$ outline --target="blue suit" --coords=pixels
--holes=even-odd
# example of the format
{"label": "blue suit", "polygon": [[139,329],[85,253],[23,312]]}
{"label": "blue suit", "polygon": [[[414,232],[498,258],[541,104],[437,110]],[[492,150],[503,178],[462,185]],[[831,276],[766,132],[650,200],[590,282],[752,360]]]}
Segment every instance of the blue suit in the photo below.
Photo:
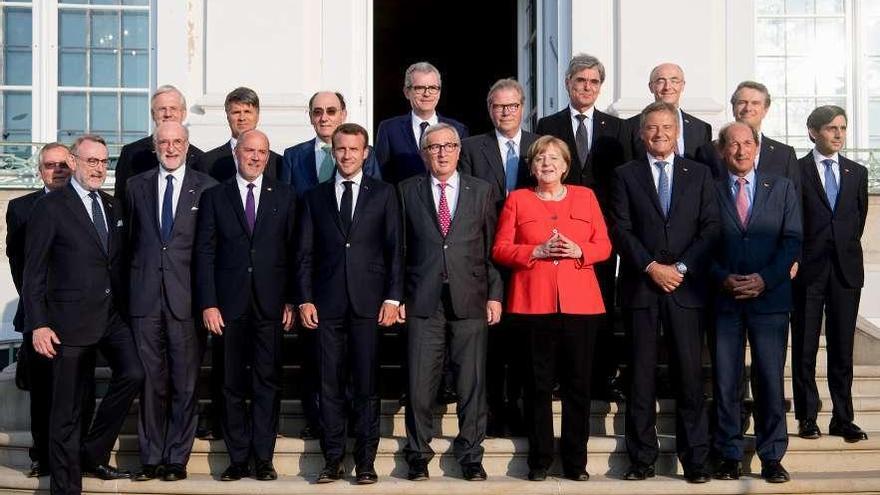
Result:
{"label": "blue suit", "polygon": [[[382,176],[387,183],[395,184],[412,176],[426,173],[426,166],[420,154],[418,144],[413,133],[411,112],[407,114],[387,119],[381,122],[378,127],[375,144],[377,158],[381,168]],[[463,123],[438,115],[438,122],[452,125],[457,131],[461,140],[469,136],[469,130]]]}
{"label": "blue suit", "polygon": [[799,197],[794,184],[786,178],[758,172],[753,181],[754,193],[750,214],[745,228],[741,227],[727,173],[716,184],[722,228],[721,240],[715,252],[711,274],[719,288],[729,275],[759,273],[765,284],[765,290],[755,298],[740,300],[720,289],[716,303],[715,369],[715,401],[719,427],[714,438],[715,448],[724,459],[741,460],[743,455],[743,436],[741,430],[741,395],[739,391],[743,371],[746,334],[751,346],[752,357],[751,374],[755,404],[756,452],[763,463],[782,460],[788,445],[784,404],[783,374],[788,336],[788,315],[792,308],[790,269],[801,248],[802,228]]}
{"label": "blue suit", "polygon": [[[306,192],[318,185],[317,166],[314,150],[317,137],[285,149],[280,169],[278,173],[278,180],[291,185],[296,192],[297,198],[302,198]],[[378,180],[382,179],[378,160],[375,151],[369,146],[369,154],[363,166],[364,174]]]}

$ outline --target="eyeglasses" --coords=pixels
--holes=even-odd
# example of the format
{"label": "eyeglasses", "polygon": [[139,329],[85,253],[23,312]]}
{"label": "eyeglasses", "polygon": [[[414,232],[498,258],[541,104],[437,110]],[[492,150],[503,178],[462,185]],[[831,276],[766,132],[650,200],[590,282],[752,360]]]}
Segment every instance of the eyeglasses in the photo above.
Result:
{"label": "eyeglasses", "polygon": [[66,161],[58,161],[54,162],[43,162],[41,166],[45,169],[52,170],[64,170],[69,168]]}
{"label": "eyeglasses", "polygon": [[106,167],[110,164],[110,158],[100,159],[92,157],[88,158],[83,158],[78,155],[72,155],[76,158],[81,160],[87,164],[88,166],[93,168],[98,166],[99,164]]}
{"label": "eyeglasses", "polygon": [[427,86],[420,85],[416,86],[409,86],[415,93],[422,94],[436,94],[440,92],[441,88],[439,85],[433,85]]}
{"label": "eyeglasses", "polygon": [[325,109],[324,108],[316,107],[310,111],[311,116],[315,118],[320,118],[325,114],[330,117],[334,117],[338,113],[342,111],[335,107],[329,107]]}
{"label": "eyeglasses", "polygon": [[491,107],[492,111],[498,113],[513,113],[519,110],[522,104],[518,103],[512,103],[510,104],[492,104]]}
{"label": "eyeglasses", "polygon": [[423,149],[427,150],[430,154],[434,155],[438,155],[442,149],[446,153],[451,153],[458,149],[459,145],[458,143],[445,143],[443,144],[432,144],[424,147]]}
{"label": "eyeglasses", "polygon": [[173,146],[176,148],[182,148],[186,144],[186,140],[177,138],[179,139],[168,140],[164,139],[158,141],[157,145],[161,147],[162,146]]}

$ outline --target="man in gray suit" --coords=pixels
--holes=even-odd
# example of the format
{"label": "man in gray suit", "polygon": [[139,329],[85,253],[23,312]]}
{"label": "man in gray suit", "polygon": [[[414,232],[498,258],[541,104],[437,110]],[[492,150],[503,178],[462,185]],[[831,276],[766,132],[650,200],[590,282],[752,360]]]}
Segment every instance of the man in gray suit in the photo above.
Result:
{"label": "man in gray suit", "polygon": [[159,477],[167,481],[184,480],[197,424],[195,391],[201,362],[201,351],[192,312],[190,268],[196,220],[201,193],[218,183],[209,176],[194,170],[185,163],[189,146],[187,129],[176,121],[159,124],[153,136],[159,167],[130,178],[126,193],[131,253],[130,288],[130,309],[132,330],[147,376],[141,396],[138,430],[142,470],[135,476],[134,481],[145,481]]}
{"label": "man in gray suit", "polygon": [[430,446],[433,429],[433,405],[440,382],[447,340],[459,398],[457,411],[460,431],[454,442],[454,451],[466,480],[476,481],[487,479],[482,460],[486,423],[485,366],[488,326],[497,323],[501,316],[503,288],[500,276],[490,260],[490,256],[497,216],[493,186],[483,180],[458,173],[460,138],[455,128],[449,124],[439,123],[427,128],[421,139],[420,150],[430,172],[409,178],[399,184],[405,236],[406,268],[404,299],[399,312],[399,322],[407,322],[409,373],[409,405],[406,410],[407,444],[404,450],[409,466],[409,480],[428,480],[428,464],[434,453]]}

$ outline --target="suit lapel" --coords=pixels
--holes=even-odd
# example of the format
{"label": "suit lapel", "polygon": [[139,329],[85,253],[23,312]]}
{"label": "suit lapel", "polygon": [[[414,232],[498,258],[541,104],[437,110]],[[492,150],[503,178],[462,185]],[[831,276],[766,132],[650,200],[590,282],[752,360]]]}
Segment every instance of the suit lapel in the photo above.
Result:
{"label": "suit lapel", "polygon": [[152,219],[152,223],[158,236],[161,238],[161,229],[159,217],[158,200],[158,167],[144,176],[143,191],[148,211]]}
{"label": "suit lapel", "polygon": [[304,159],[302,163],[305,167],[304,173],[307,178],[307,183],[316,185],[318,184],[317,165],[316,157],[314,147],[318,138],[316,138],[309,141],[310,145],[307,151]]}
{"label": "suit lapel", "polygon": [[246,220],[243,206],[236,178],[234,177],[226,183],[226,193],[230,204],[239,220],[241,226],[244,231],[250,235],[250,231]]}
{"label": "suit lapel", "polygon": [[680,151],[682,155],[689,156],[694,156],[695,148],[692,144],[695,140],[694,131],[694,127],[688,114],[682,111],[681,113],[682,123],[682,132],[684,149]]}
{"label": "suit lapel", "polygon": [[255,235],[262,224],[266,222],[266,218],[275,210],[276,198],[276,193],[277,195],[275,184],[264,174],[261,187],[261,193],[258,207],[257,208],[254,230]]}
{"label": "suit lapel", "polygon": [[[809,179],[815,188],[818,196],[827,209],[831,212],[832,208],[827,199],[827,195],[820,178],[818,172],[812,152],[807,155],[809,162],[805,162],[800,164],[802,168],[806,168]],[[843,175],[841,165],[841,176]]]}
{"label": "suit lapel", "polygon": [[433,198],[432,185],[432,181],[429,174],[426,174],[421,177],[419,188],[420,189],[419,196],[424,204],[426,212],[429,218],[431,218],[438,233],[440,232],[439,221],[437,217],[437,213]]}
{"label": "suit lapel", "polygon": [[116,234],[120,232],[117,223],[117,215],[114,206],[113,197],[108,194],[101,193],[99,192],[104,209],[106,219],[108,238],[108,245],[105,253],[109,258],[111,255],[111,251],[118,250],[121,246],[120,237]]}
{"label": "suit lapel", "polygon": [[189,168],[187,168],[182,182],[178,200],[177,208],[175,211],[171,237],[172,239],[180,229],[184,228],[183,224],[188,224],[192,222],[195,217],[188,212],[197,207],[198,188],[200,184],[196,182],[195,176]]}
{"label": "suit lapel", "polygon": [[731,218],[736,226],[741,231],[743,230],[734,202],[733,198],[730,192],[729,181],[726,177],[715,182],[716,188],[720,197],[723,208]]}
{"label": "suit lapel", "polygon": [[85,210],[85,206],[72,185],[68,185],[65,190],[65,197],[69,205],[69,209],[73,212],[74,217],[89,234],[101,251],[105,252],[104,247],[101,241],[94,224],[91,219],[88,212]]}
{"label": "suit lapel", "polygon": [[361,212],[366,205],[373,197],[372,186],[370,178],[364,174],[362,177],[357,199],[355,205],[353,205],[353,216],[350,228],[350,232],[354,231],[361,217]]}
{"label": "suit lapel", "polygon": [[688,191],[691,177],[690,170],[687,166],[681,163],[678,157],[673,158],[673,176],[670,207],[668,216],[671,217],[681,199]]}
{"label": "suit lapel", "polygon": [[399,124],[398,131],[404,143],[408,143],[408,148],[411,153],[419,153],[418,144],[415,140],[411,125],[411,114],[407,114],[406,118],[400,119]]}
{"label": "suit lapel", "polygon": [[337,203],[335,193],[335,178],[333,182],[326,182],[321,185],[323,189],[322,197],[325,204],[324,208],[329,212],[331,212],[331,216],[340,233],[341,233],[344,238],[346,235],[342,222]]}
{"label": "suit lapel", "polygon": [[498,184],[501,188],[501,190],[506,190],[506,174],[505,165],[502,161],[496,139],[495,139],[494,132],[485,136],[481,150],[491,169],[496,178]]}
{"label": "suit lapel", "polygon": [[772,190],[774,183],[772,179],[762,177],[763,174],[755,174],[753,201],[748,220],[747,229],[750,228],[755,218],[757,218],[762,212],[767,202],[768,197]]}
{"label": "suit lapel", "polygon": [[459,174],[459,188],[457,202],[455,206],[455,213],[452,218],[449,229],[447,233],[447,237],[452,236],[456,227],[460,222],[459,218],[471,209],[474,202],[473,191],[472,186],[470,182],[470,178],[462,174]]}
{"label": "suit lapel", "polygon": [[651,165],[647,160],[640,160],[640,165],[634,169],[635,175],[637,180],[641,185],[645,192],[647,197],[649,197],[657,212],[660,217],[665,218],[660,204],[658,192],[654,184],[652,172],[650,169]]}
{"label": "suit lapel", "polygon": [[855,182],[856,178],[855,171],[847,159],[838,153],[839,174],[840,176],[837,200],[837,204],[834,209],[841,204],[841,198],[845,197],[849,190],[857,187]]}
{"label": "suit lapel", "polygon": [[765,169],[765,165],[769,165],[776,162],[772,158],[776,151],[775,144],[771,143],[769,138],[767,138],[763,135],[761,135],[761,150],[757,170],[761,171],[764,173],[774,173],[774,171]]}

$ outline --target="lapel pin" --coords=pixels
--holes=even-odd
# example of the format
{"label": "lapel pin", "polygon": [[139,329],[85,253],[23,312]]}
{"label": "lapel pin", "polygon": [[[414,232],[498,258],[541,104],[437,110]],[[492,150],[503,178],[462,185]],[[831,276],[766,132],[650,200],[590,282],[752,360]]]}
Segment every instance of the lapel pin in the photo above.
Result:
{"label": "lapel pin", "polygon": [[687,119],[684,119],[684,123],[688,124],[691,122]]}
{"label": "lapel pin", "polygon": [[684,172],[688,172],[689,169],[687,168],[682,168],[683,173]]}
{"label": "lapel pin", "polygon": [[272,191],[272,188],[271,187],[267,187],[266,190],[267,191]]}
{"label": "lapel pin", "polygon": [[189,192],[187,193],[194,194],[195,190],[194,192],[194,189],[191,189],[187,191]]}
{"label": "lapel pin", "polygon": [[604,126],[605,125],[605,121],[600,121],[600,125]]}
{"label": "lapel pin", "polygon": [[769,188],[770,186],[770,184],[766,181],[762,183],[763,186]]}
{"label": "lapel pin", "polygon": [[846,173],[850,173],[850,169],[846,168],[844,168],[844,172]]}
{"label": "lapel pin", "polygon": [[198,206],[193,206],[192,208],[191,206],[191,211],[197,211],[199,209]]}
{"label": "lapel pin", "polygon": [[119,227],[122,227],[123,225],[123,219],[122,221],[121,219],[117,221],[117,225],[115,226]]}
{"label": "lapel pin", "polygon": [[772,151],[775,150],[775,146],[773,145],[769,145],[769,149]]}

